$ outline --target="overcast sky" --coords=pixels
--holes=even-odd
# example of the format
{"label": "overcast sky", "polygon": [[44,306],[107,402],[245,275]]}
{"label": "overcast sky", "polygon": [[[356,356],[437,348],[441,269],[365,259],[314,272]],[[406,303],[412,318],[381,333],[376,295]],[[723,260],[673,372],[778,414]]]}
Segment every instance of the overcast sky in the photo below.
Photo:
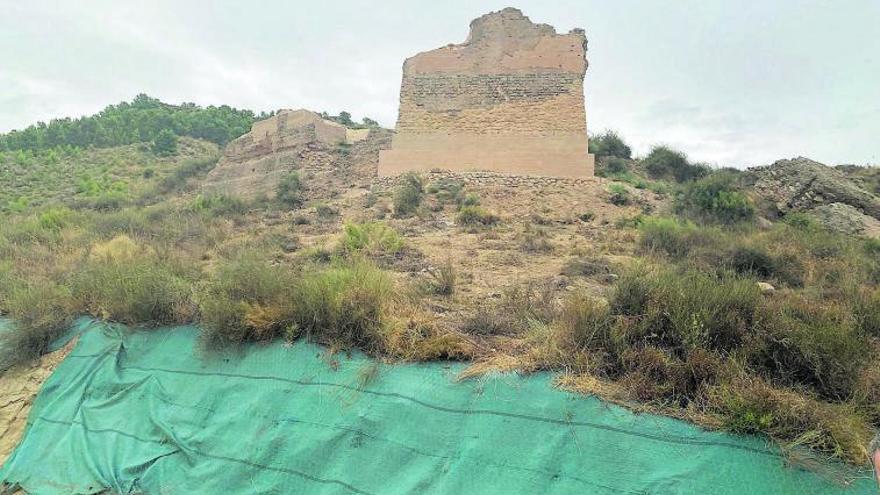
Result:
{"label": "overcast sky", "polygon": [[585,85],[589,131],[618,130],[641,155],[660,142],[685,150],[692,159],[727,166],[751,166],[801,154],[828,163],[880,163],[880,0],[741,0],[661,0],[481,1],[474,0],[290,1],[78,1],[0,0],[0,133],[57,117],[87,115],[143,92],[171,103],[227,104],[257,111],[298,107],[334,112],[347,109],[357,118],[367,115],[392,128],[396,119],[402,62],[407,56],[465,39],[471,18],[511,5],[519,8],[534,21],[553,24],[560,33],[583,26],[589,39],[589,67]]}

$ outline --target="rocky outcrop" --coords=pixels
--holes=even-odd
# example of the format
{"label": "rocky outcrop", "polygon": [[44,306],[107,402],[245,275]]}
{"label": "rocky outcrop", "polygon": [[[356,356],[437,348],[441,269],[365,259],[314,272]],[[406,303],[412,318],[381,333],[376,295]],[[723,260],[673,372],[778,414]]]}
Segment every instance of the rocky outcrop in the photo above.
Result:
{"label": "rocky outcrop", "polygon": [[415,55],[404,62],[399,115],[391,150],[381,153],[379,176],[395,175],[405,171],[427,171],[434,169],[458,171],[485,170],[499,172],[554,176],[584,177],[593,175],[593,157],[588,154],[583,84],[586,67],[586,39],[582,29],[559,35],[550,25],[533,23],[517,9],[507,8],[473,20],[467,41]]}
{"label": "rocky outcrop", "polygon": [[254,123],[250,132],[229,143],[216,167],[209,173],[203,187],[206,192],[229,194],[247,198],[263,196],[273,198],[280,178],[294,170],[320,172],[342,168],[352,148],[370,139],[370,131],[365,129],[348,129],[342,125],[322,118],[317,113],[302,110],[284,110],[267,119]]}
{"label": "rocky outcrop", "polygon": [[804,157],[780,160],[768,166],[749,169],[748,177],[756,195],[769,204],[776,214],[783,215],[791,211],[810,212],[830,229],[849,234],[868,233],[874,232],[880,224],[880,198],[863,188],[859,182],[854,181],[841,171]]}

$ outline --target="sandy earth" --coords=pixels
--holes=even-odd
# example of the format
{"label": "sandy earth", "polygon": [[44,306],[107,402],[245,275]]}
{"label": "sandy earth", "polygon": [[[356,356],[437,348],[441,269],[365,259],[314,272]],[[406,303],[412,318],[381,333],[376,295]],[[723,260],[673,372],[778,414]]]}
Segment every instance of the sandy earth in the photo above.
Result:
{"label": "sandy earth", "polygon": [[29,411],[33,402],[43,383],[60,363],[75,346],[76,339],[73,340],[57,351],[43,356],[39,361],[10,370],[0,376],[0,422],[0,465],[2,465],[18,443],[24,432]]}

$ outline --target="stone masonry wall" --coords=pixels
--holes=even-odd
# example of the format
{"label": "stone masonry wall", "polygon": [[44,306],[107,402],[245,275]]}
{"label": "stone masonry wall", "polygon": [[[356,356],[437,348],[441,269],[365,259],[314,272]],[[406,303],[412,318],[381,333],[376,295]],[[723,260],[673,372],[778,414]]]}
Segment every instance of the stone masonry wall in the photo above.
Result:
{"label": "stone masonry wall", "polygon": [[439,168],[461,171],[487,170],[530,175],[582,177],[593,175],[593,160],[587,149],[586,118],[584,108],[583,79],[587,64],[585,57],[586,38],[581,30],[559,35],[551,26],[533,23],[518,10],[509,8],[482,16],[472,22],[470,35],[464,44],[452,45],[416,55],[405,62],[401,92],[399,116],[391,150],[384,151],[380,158],[379,175],[394,175],[408,170],[423,171]]}

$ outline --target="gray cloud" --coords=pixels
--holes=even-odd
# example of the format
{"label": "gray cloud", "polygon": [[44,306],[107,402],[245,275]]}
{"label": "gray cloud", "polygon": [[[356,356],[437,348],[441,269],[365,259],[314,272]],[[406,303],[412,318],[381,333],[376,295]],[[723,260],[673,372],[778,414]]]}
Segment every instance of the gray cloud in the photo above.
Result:
{"label": "gray cloud", "polygon": [[[466,38],[468,21],[482,13],[504,7],[507,2],[455,0],[440,2],[383,1],[311,2],[156,1],[140,3],[94,0],[81,2],[43,1],[9,3],[0,22],[0,131],[23,127],[39,120],[88,114],[143,92],[171,102],[194,101],[200,104],[226,104],[258,110],[297,107],[368,115],[391,127],[396,118],[401,65],[406,56]],[[622,0],[615,2],[568,0],[553,2],[523,0],[516,5],[535,21],[553,24],[561,31],[584,26],[590,39],[590,69],[585,83],[590,130],[618,129],[642,154],[655,143],[666,143],[686,151],[694,159],[723,165],[746,166],[804,154],[829,163],[880,162],[880,83],[880,38],[873,34],[880,21],[880,3],[873,0],[759,2]]]}

